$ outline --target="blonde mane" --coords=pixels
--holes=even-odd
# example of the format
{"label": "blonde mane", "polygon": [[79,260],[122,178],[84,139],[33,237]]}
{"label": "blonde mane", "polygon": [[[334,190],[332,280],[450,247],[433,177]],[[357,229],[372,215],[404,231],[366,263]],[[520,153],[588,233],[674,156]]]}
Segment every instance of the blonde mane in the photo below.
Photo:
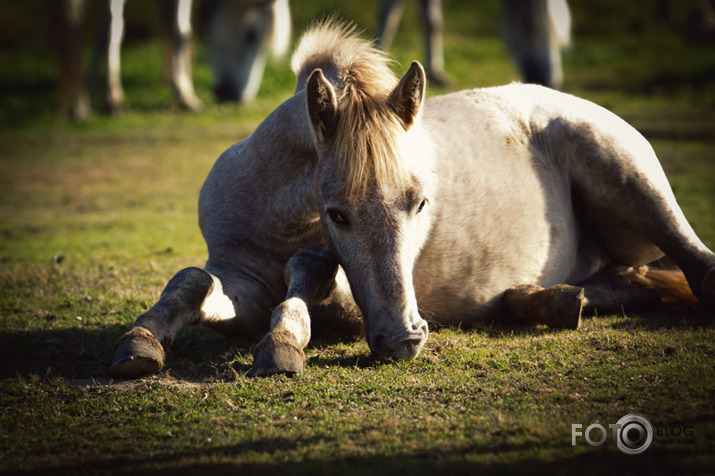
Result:
{"label": "blonde mane", "polygon": [[370,182],[374,180],[384,194],[391,189],[403,190],[407,174],[400,159],[399,139],[406,129],[396,112],[388,97],[398,83],[398,78],[390,68],[392,60],[372,42],[360,38],[355,26],[328,19],[310,28],[302,37],[292,59],[292,67],[301,84],[313,70],[319,68],[330,78],[335,78],[333,84],[336,92],[338,124],[335,139],[336,165],[346,178],[346,193],[350,197],[365,193]]}

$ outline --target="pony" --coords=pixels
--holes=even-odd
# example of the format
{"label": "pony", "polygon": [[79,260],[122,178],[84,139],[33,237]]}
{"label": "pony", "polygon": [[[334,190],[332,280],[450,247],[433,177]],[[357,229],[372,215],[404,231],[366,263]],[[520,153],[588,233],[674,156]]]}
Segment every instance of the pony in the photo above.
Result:
{"label": "pony", "polygon": [[[502,36],[508,47],[524,81],[559,89],[563,82],[562,53],[570,44],[571,16],[566,0],[502,0],[500,27]],[[443,25],[442,0],[419,0],[419,10],[423,25],[423,33],[425,45],[425,67],[427,75],[432,83],[446,87],[451,83],[444,69],[443,44]],[[380,4],[376,37],[379,46],[388,49],[394,37],[402,15],[403,5],[401,0],[383,0]]]}
{"label": "pony", "polygon": [[216,86],[214,90],[219,101],[249,102],[256,97],[263,75],[266,63],[269,57],[284,57],[287,53],[290,43],[291,19],[288,0],[205,0],[201,7],[207,21],[208,29],[207,46]]}
{"label": "pony", "polygon": [[[200,7],[208,26],[208,49],[215,80],[215,94],[220,101],[248,102],[256,97],[268,56],[284,56],[290,43],[291,20],[288,0],[205,0]],[[82,61],[84,16],[87,0],[58,0],[49,2],[53,21],[54,41],[57,52],[62,109],[73,119],[84,119],[91,114],[90,90],[94,86],[101,57],[106,57],[107,67],[106,102],[108,111],[113,115],[123,110],[124,94],[121,78],[121,48],[124,35],[124,12],[126,0],[105,0],[103,18],[99,25],[87,81],[83,75]],[[193,60],[192,54],[193,30],[191,23],[193,0],[164,0],[157,3],[161,28],[165,45],[164,74],[171,86],[178,105],[183,109],[194,111],[202,109],[203,103],[195,92],[192,70]]]}
{"label": "pony", "polygon": [[[584,312],[604,312],[658,305],[661,298],[658,289],[688,287],[703,306],[715,306],[715,255],[696,235],[676,202],[660,163],[646,139],[620,118],[593,103],[542,86],[517,84],[458,92],[426,99],[426,74],[416,60],[400,79],[392,72],[387,54],[359,36],[355,28],[331,19],[312,26],[303,36],[291,61],[298,80],[295,93],[267,117],[249,137],[231,146],[217,159],[199,194],[199,223],[210,254],[204,268],[184,268],[169,281],[157,302],[118,340],[110,375],[115,378],[134,378],[160,371],[172,341],[184,326],[202,324],[227,334],[258,339],[250,375],[297,374],[305,368],[304,350],[314,330],[338,329],[346,335],[363,334],[373,354],[380,359],[415,359],[428,339],[430,325],[466,325],[493,319],[577,330]],[[681,269],[653,278],[646,265],[666,255]]]}

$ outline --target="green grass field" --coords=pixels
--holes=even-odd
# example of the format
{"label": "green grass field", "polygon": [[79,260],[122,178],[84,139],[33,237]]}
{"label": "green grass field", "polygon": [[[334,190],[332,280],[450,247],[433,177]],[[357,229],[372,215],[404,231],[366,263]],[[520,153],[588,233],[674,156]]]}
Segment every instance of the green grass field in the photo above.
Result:
{"label": "green grass field", "polygon": [[[152,30],[140,5],[129,3],[128,17],[140,25],[129,31],[123,54],[127,112],[117,119],[98,114],[83,123],[71,123],[57,113],[52,62],[39,24],[43,3],[31,0],[0,12],[0,159],[0,474],[200,472],[235,474],[434,474],[525,473],[712,474],[715,468],[715,316],[697,310],[588,317],[579,331],[554,331],[543,327],[523,328],[488,322],[473,329],[433,329],[426,347],[414,362],[375,363],[365,341],[320,340],[307,349],[308,366],[303,377],[248,379],[253,342],[229,339],[203,328],[186,329],[176,341],[161,375],[132,382],[110,382],[106,376],[115,341],[156,298],[175,272],[187,266],[202,266],[207,256],[197,223],[197,193],[215,158],[230,145],[247,136],[266,115],[291,94],[295,84],[286,62],[270,64],[258,100],[247,106],[217,105],[211,95],[211,76],[202,44],[196,45],[196,87],[208,107],[200,115],[178,111],[160,77],[160,43],[142,33]],[[712,43],[689,43],[682,32],[692,2],[677,2],[670,26],[656,19],[656,2],[597,1],[573,3],[574,45],[565,57],[566,91],[600,103],[630,121],[653,143],[686,215],[708,246],[715,249],[715,57]],[[457,89],[508,83],[518,78],[495,25],[498,1],[446,3],[446,65]],[[646,416],[655,427],[655,443],[642,455],[626,456],[610,442],[594,448],[581,437],[572,446],[572,425],[611,424],[631,413]],[[372,32],[377,1],[336,3],[323,0],[293,5],[296,32],[313,19],[334,11]],[[400,71],[422,55],[414,5],[407,2],[401,30],[393,46]]]}

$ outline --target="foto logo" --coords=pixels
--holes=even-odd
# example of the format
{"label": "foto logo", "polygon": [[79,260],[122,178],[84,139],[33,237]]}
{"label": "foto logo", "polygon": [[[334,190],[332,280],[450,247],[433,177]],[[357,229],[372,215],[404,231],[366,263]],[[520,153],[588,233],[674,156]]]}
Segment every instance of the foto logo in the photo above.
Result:
{"label": "foto logo", "polygon": [[[633,414],[629,414],[619,419],[617,423],[613,424],[608,424],[608,428],[612,430],[612,442],[621,452],[631,455],[636,455],[644,452],[653,444],[654,430],[652,424],[643,416]],[[572,424],[572,429],[571,433],[572,441],[572,446],[576,446],[578,438],[583,438],[590,446],[600,446],[604,444],[608,438],[608,430],[602,425],[597,422],[588,426],[583,430],[583,424]]]}

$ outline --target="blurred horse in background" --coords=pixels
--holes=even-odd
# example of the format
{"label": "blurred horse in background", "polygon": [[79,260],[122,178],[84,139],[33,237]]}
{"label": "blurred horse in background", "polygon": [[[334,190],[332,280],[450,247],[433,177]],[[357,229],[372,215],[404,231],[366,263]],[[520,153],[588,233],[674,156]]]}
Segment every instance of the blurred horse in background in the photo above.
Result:
{"label": "blurred horse in background", "polygon": [[[525,82],[540,84],[557,89],[561,87],[563,80],[561,53],[570,43],[571,16],[566,0],[502,0],[501,27],[502,36],[507,44]],[[443,46],[443,15],[442,0],[419,0],[419,10],[422,18],[425,43],[425,68],[428,78],[434,83],[446,87],[450,82],[444,69]],[[395,35],[403,10],[402,0],[382,0],[378,14],[377,43],[384,49],[388,49]]]}
{"label": "blurred horse in background", "polygon": [[514,0],[502,0],[501,33],[525,82],[539,84],[559,90],[563,84],[562,51],[570,45],[571,25],[571,16],[566,0],[536,0],[532,1]]}
{"label": "blurred horse in background", "polygon": [[267,59],[271,56],[284,57],[287,53],[290,45],[291,19],[288,0],[208,0],[203,2],[202,7],[208,27],[207,45],[216,86],[214,90],[219,101],[235,101],[244,102],[254,99],[259,89]]}
{"label": "blurred horse in background", "polygon": [[[288,0],[206,0],[201,10],[208,27],[208,47],[216,83],[215,91],[219,100],[248,101],[256,97],[268,55],[285,55],[289,45],[291,24]],[[108,111],[112,114],[120,113],[125,98],[121,80],[121,64],[120,53],[125,30],[124,15],[126,0],[106,0],[95,41],[88,77],[85,77],[82,58],[84,47],[83,33],[87,0],[54,0],[49,2],[53,24],[54,40],[59,69],[59,85],[62,109],[73,119],[83,119],[91,114],[90,92],[95,84],[100,61],[105,57],[107,62],[106,102]],[[193,0],[160,0],[157,5],[165,50],[164,75],[170,84],[180,108],[196,111],[204,105],[195,93],[192,70],[192,46],[194,33],[191,22]]]}

